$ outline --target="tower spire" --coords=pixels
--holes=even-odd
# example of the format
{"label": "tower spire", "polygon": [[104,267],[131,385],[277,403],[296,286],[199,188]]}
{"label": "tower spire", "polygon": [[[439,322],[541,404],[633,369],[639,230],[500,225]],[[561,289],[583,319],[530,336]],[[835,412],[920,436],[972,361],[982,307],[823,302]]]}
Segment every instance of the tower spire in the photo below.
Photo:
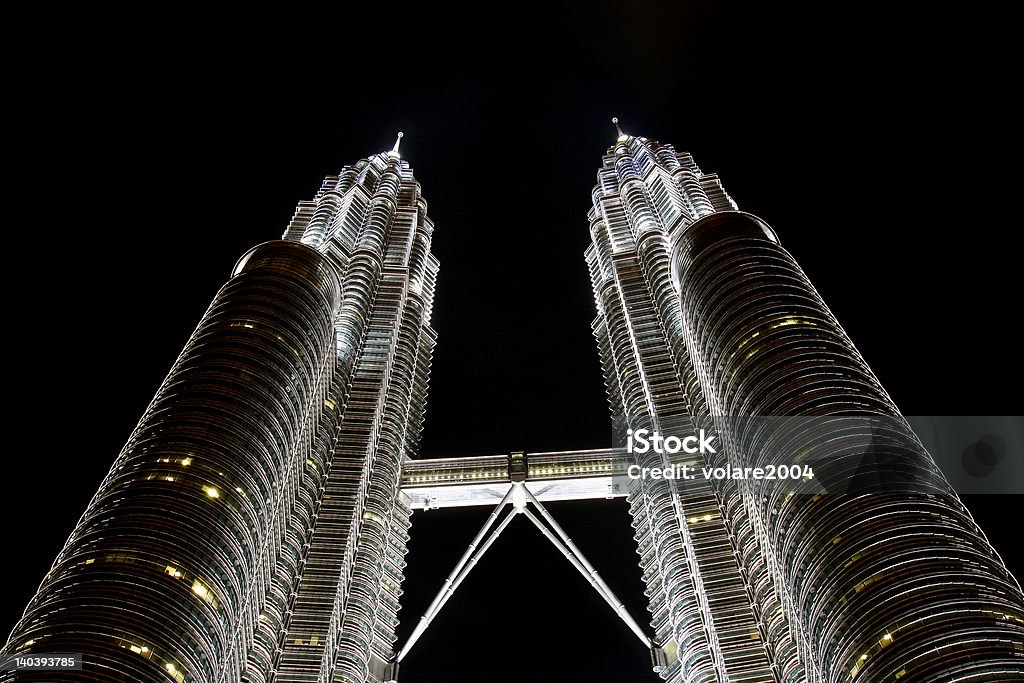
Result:
{"label": "tower spire", "polygon": [[396,140],[392,150],[389,152],[389,156],[396,157],[400,157],[399,150],[401,140],[404,135],[404,132],[398,132]]}
{"label": "tower spire", "polygon": [[618,117],[613,117],[612,122],[615,126],[618,136],[618,141],[625,141],[629,137],[625,135],[619,125],[619,121]]}

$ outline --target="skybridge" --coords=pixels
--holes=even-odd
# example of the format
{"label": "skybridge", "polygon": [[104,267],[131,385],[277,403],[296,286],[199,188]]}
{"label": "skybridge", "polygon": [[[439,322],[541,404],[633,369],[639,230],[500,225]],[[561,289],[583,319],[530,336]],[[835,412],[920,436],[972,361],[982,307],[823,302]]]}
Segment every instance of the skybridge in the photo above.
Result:
{"label": "skybridge", "polygon": [[632,461],[623,449],[595,449],[589,450],[533,453],[517,452],[501,455],[404,461],[401,488],[410,509],[417,510],[473,506],[494,506],[506,495],[512,482],[526,481],[534,495],[542,502],[625,497],[627,493],[622,477]]}
{"label": "skybridge", "polygon": [[[654,672],[662,671],[668,664],[665,652],[645,631],[629,613],[624,605],[545,507],[543,502],[624,497],[627,493],[622,475],[633,461],[619,448],[577,451],[536,453],[514,452],[504,455],[404,461],[401,489],[406,503],[414,510],[490,505],[492,511],[393,660],[384,667],[383,679],[389,683],[397,683],[398,666],[466,577],[509,524],[518,516],[524,517],[563,555],[650,652]],[[496,524],[507,507],[508,513]]]}

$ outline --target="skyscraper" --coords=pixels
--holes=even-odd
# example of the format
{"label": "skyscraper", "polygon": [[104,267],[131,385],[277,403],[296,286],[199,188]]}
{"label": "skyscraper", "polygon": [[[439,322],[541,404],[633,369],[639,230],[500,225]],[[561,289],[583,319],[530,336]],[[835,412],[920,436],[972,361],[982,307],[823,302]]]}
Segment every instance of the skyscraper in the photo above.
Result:
{"label": "skyscraper", "polygon": [[[362,681],[383,679],[394,636],[410,511],[397,497],[402,458],[418,448],[434,334],[429,324],[437,262],[430,252],[432,228],[418,184],[396,146],[391,152],[374,155],[325,179],[314,200],[300,204],[282,240],[259,245],[244,255],[202,319],[13,632],[2,654],[85,653],[83,670],[59,672],[61,680],[118,681]],[[1,679],[54,680],[53,671],[1,673]]]}
{"label": "skyscraper", "polygon": [[[60,672],[60,680],[381,683],[398,679],[397,666],[497,537],[519,515],[533,523],[649,649],[655,672],[673,683],[1024,681],[1024,596],[809,281],[766,223],[738,210],[717,179],[672,147],[619,131],[603,159],[589,217],[592,244],[586,253],[597,309],[593,327],[603,367],[617,449],[416,460],[435,336],[429,324],[438,263],[430,253],[432,228],[419,187],[398,149],[371,156],[326,179],[312,201],[301,202],[282,240],[259,245],[245,254],[217,295],[11,635],[1,656],[81,652],[83,669]],[[412,511],[463,505],[495,508],[405,644],[394,642]],[[651,615],[650,630],[636,621],[543,504],[549,500],[626,497]],[[749,479],[627,477],[629,469],[762,467],[813,464],[815,472],[780,485]],[[703,431],[718,437],[716,449],[695,453],[628,452],[620,446],[642,430],[682,436]],[[53,672],[22,671],[1,680],[53,680]]]}
{"label": "skyscraper", "polygon": [[[754,480],[632,480],[629,502],[658,641],[674,664],[662,674],[674,681],[947,681],[1024,679],[1024,600],[1018,586],[793,258],[782,248],[773,230],[757,217],[739,211],[715,175],[703,173],[691,157],[669,146],[618,131],[617,140],[604,157],[589,216],[593,243],[587,253],[598,312],[594,323],[618,442],[625,442],[627,429],[682,433],[698,427],[717,430],[725,447],[714,454],[675,456],[648,451],[637,461],[644,467],[750,465],[813,462],[815,477],[785,488]],[[786,415],[805,419],[772,421]]]}

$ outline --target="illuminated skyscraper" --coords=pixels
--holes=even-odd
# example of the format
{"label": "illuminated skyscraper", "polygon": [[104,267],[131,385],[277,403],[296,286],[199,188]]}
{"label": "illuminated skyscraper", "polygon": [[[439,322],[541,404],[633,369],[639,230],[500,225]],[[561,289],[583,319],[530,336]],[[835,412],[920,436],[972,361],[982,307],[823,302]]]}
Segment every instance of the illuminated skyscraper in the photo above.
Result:
{"label": "illuminated skyscraper", "polygon": [[[314,199],[300,204],[282,241],[261,244],[244,255],[210,306],[11,635],[3,655],[64,652],[84,654],[84,670],[59,672],[60,680],[219,682],[377,681],[383,678],[394,638],[410,511],[398,498],[402,458],[417,450],[434,336],[429,324],[437,262],[430,252],[432,228],[419,187],[396,145],[392,152],[374,155],[326,179]],[[0,673],[0,679],[54,680],[54,672]]]}
{"label": "illuminated skyscraper", "polygon": [[674,681],[829,681],[1024,681],[1024,600],[1018,586],[795,261],[763,221],[738,209],[715,175],[703,173],[690,156],[669,146],[617,131],[619,137],[604,157],[589,216],[593,243],[587,254],[598,311],[595,325],[618,442],[625,442],[627,428],[657,430],[664,434],[691,433],[696,427],[717,431],[724,447],[714,454],[642,454],[637,463],[644,467],[813,463],[815,476],[788,487],[752,480],[632,480],[629,499],[656,636],[671,665],[661,674]]}
{"label": "illuminated skyscraper", "polygon": [[[594,322],[618,449],[416,460],[435,336],[429,323],[438,264],[430,252],[432,228],[418,184],[396,147],[328,176],[313,200],[301,203],[282,240],[259,245],[243,256],[209,308],[11,635],[0,658],[69,652],[84,655],[82,670],[0,672],[0,680],[201,683],[385,683],[398,680],[398,665],[505,528],[520,516],[536,526],[650,651],[654,672],[673,683],[973,683],[1024,680],[1024,599],[1018,586],[799,267],[763,221],[738,209],[717,180],[671,146],[618,132],[598,174],[589,221],[593,242],[586,253],[598,312]],[[636,621],[547,509],[546,501],[626,497],[651,613],[650,631]],[[495,508],[404,644],[394,640],[411,513],[461,505]],[[753,479],[628,477],[632,469],[760,467],[791,464],[814,469],[783,484]],[[717,449],[700,453],[629,453],[620,446],[641,429],[666,435],[715,434]]]}

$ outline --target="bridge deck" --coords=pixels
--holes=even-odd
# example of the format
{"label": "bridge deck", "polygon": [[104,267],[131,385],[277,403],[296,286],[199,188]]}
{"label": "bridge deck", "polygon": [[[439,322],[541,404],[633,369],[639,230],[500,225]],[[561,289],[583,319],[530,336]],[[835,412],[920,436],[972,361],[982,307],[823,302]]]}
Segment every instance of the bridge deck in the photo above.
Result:
{"label": "bridge deck", "polygon": [[408,505],[415,510],[483,505],[494,506],[503,498],[513,481],[524,480],[530,483],[530,489],[541,502],[622,497],[628,494],[622,478],[632,461],[621,449],[594,449],[568,452],[516,453],[501,455],[417,460],[409,459],[403,464],[402,489]]}

